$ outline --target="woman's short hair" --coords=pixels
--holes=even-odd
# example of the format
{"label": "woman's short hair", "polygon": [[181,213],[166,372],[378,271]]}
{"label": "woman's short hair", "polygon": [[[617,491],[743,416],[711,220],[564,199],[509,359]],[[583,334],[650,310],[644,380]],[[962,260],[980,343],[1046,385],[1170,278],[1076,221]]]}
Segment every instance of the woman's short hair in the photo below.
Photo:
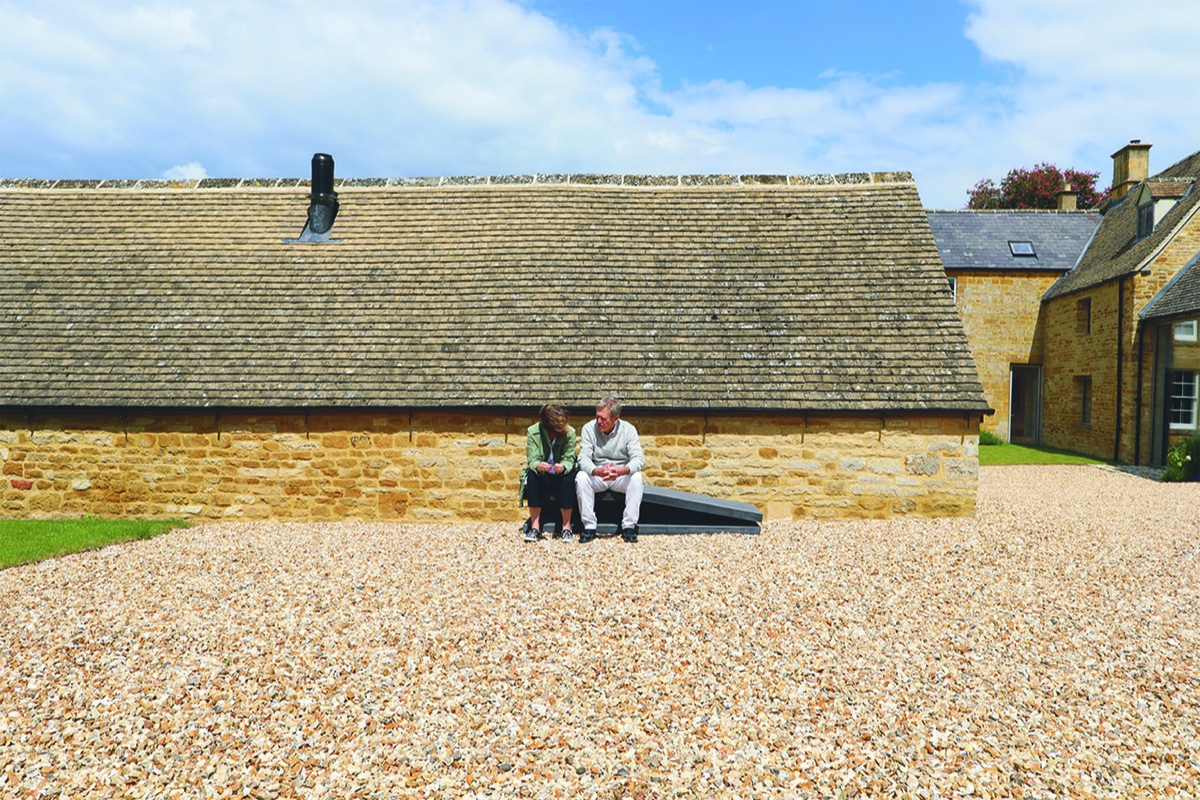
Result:
{"label": "woman's short hair", "polygon": [[568,425],[569,412],[562,407],[556,404],[545,404],[540,410],[539,414],[542,424],[547,428],[559,434],[566,432]]}
{"label": "woman's short hair", "polygon": [[610,418],[616,418],[620,416],[622,408],[620,401],[615,397],[611,395],[606,395],[596,405],[597,409],[603,408],[607,409]]}

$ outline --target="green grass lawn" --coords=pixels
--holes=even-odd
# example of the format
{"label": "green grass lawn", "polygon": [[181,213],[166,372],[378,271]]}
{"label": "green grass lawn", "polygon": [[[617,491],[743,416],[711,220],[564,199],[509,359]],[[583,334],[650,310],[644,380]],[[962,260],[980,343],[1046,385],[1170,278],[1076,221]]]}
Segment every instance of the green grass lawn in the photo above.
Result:
{"label": "green grass lawn", "polygon": [[184,520],[111,520],[89,517],[81,519],[47,520],[0,520],[0,569],[137,539],[147,539],[175,528],[186,527],[189,523]]}
{"label": "green grass lawn", "polygon": [[980,445],[979,450],[979,465],[1044,464],[1108,464],[1112,465],[1118,463],[1110,460],[1093,458],[1073,451],[1036,445],[1020,445],[1006,443],[995,445]]}

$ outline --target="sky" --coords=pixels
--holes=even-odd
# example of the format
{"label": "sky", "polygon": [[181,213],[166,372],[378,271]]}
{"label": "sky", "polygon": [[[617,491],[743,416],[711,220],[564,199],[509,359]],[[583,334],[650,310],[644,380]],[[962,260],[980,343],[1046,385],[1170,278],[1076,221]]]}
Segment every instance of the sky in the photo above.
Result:
{"label": "sky", "polygon": [[975,182],[1043,162],[1099,173],[1099,189],[1112,183],[1111,155],[1134,138],[1151,144],[1151,171],[1157,172],[1200,148],[1200,2],[1193,0],[515,0],[0,0],[0,177],[100,179],[309,176],[312,153],[331,153],[339,178],[556,173],[697,174],[910,171],[928,208],[960,208]]}

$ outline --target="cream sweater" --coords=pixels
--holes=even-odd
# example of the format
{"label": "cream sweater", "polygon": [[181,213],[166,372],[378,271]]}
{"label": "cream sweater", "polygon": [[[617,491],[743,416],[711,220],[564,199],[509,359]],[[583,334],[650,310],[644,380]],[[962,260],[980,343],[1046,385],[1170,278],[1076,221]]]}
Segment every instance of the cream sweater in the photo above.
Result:
{"label": "cream sweater", "polygon": [[595,467],[607,464],[629,467],[631,474],[642,470],[645,463],[642,450],[636,429],[632,424],[618,418],[616,426],[612,433],[606,436],[599,431],[595,419],[583,426],[580,442],[579,465],[581,471],[590,475]]}

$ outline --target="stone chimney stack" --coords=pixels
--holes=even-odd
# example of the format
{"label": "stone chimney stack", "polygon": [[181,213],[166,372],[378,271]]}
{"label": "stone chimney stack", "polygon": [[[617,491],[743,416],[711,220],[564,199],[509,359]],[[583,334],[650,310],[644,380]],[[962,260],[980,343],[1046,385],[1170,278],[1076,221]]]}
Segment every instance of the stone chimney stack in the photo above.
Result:
{"label": "stone chimney stack", "polygon": [[1078,192],[1072,189],[1069,183],[1064,181],[1063,187],[1057,194],[1057,209],[1060,211],[1073,211],[1077,210],[1077,204]]}
{"label": "stone chimney stack", "polygon": [[1140,140],[1134,139],[1126,146],[1112,155],[1114,167],[1114,174],[1112,186],[1112,195],[1115,200],[1124,197],[1131,188],[1147,178],[1149,173],[1149,160],[1148,153],[1152,145],[1148,144],[1142,144]]}

